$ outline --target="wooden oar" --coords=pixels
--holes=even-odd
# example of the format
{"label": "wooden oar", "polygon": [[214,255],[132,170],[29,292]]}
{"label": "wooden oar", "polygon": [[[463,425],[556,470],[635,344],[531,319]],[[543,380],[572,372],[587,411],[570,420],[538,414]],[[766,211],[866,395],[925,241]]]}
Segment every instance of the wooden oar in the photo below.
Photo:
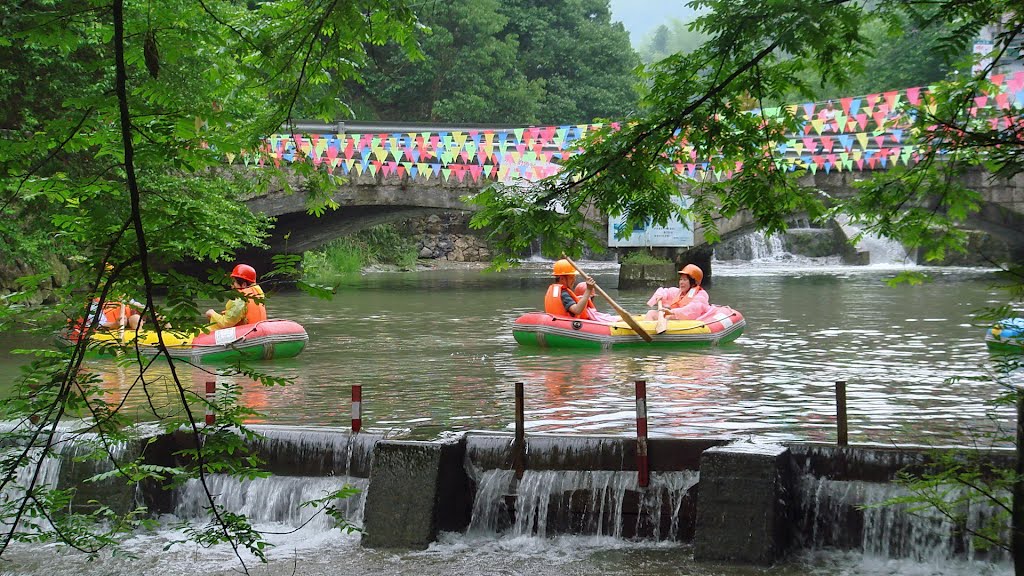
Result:
{"label": "wooden oar", "polygon": [[659,299],[658,306],[658,318],[656,323],[655,330],[656,334],[660,334],[667,331],[668,325],[668,319],[666,315],[666,312],[662,305],[661,301]]}
{"label": "wooden oar", "polygon": [[[595,284],[595,289],[618,313],[623,320],[640,336],[649,343],[653,340],[651,335],[645,331],[629,313],[619,305],[610,297],[599,286]],[[576,271],[587,279],[590,278],[574,261],[563,254],[563,258],[569,262],[573,266]]]}

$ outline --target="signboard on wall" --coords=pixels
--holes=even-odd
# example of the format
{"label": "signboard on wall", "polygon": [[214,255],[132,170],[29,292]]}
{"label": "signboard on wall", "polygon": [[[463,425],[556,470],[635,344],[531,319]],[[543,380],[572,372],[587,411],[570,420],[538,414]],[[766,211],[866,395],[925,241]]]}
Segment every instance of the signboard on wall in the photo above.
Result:
{"label": "signboard on wall", "polygon": [[[650,223],[633,227],[631,235],[627,238],[617,238],[626,225],[624,215],[609,219],[608,226],[608,247],[688,247],[694,245],[693,221],[689,218],[686,222],[676,219],[669,220],[666,226],[657,226]],[[679,198],[675,201],[683,207],[687,207],[690,201],[688,197]]]}

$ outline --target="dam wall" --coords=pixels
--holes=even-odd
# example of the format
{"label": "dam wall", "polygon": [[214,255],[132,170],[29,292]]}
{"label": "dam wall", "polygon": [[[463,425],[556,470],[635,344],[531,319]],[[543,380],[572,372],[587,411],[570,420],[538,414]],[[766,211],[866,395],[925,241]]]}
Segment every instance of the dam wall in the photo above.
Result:
{"label": "dam wall", "polygon": [[[903,506],[879,505],[906,492],[895,480],[902,470],[928,470],[936,451],[926,447],[837,446],[805,443],[773,444],[706,439],[648,439],[648,473],[641,475],[637,440],[629,437],[528,435],[518,448],[512,434],[471,432],[443,441],[410,441],[389,439],[379,434],[313,427],[256,426],[257,439],[246,444],[273,479],[291,484],[314,484],[322,479],[358,486],[362,492],[355,516],[360,521],[364,548],[424,549],[442,532],[543,537],[571,534],[609,536],[630,540],[666,541],[690,544],[696,560],[770,566],[798,550],[840,549],[930,560],[997,553],[974,550],[966,523],[986,521],[998,512],[977,507],[962,521],[926,517]],[[125,507],[141,500],[157,512],[182,511],[182,492],[150,484],[137,491],[125,491]],[[146,461],[182,464],[177,451],[190,446],[191,436],[180,433],[159,438],[145,447]],[[80,503],[112,492],[109,480],[94,489],[66,471],[59,476],[63,485],[78,486]],[[1016,459],[1012,450],[987,454],[993,465],[1012,469]]]}

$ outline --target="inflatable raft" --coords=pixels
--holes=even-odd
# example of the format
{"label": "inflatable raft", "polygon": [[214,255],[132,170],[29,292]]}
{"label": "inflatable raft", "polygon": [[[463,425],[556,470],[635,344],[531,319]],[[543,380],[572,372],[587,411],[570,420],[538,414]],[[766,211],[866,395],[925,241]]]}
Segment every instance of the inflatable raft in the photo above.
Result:
{"label": "inflatable raft", "polygon": [[988,347],[991,351],[1000,352],[1024,352],[1024,317],[1003,319],[987,330],[985,340]]}
{"label": "inflatable raft", "polygon": [[[196,363],[205,362],[232,362],[242,360],[264,360],[295,357],[303,350],[308,340],[308,335],[302,326],[293,321],[274,319],[193,335],[164,330],[163,340],[171,356]],[[119,331],[99,331],[90,336],[90,351],[101,354],[114,355],[125,345],[135,347],[144,355],[150,356],[158,354],[157,332],[148,330],[132,331],[127,329],[122,337]],[[58,337],[58,344],[69,347],[78,343],[80,336],[76,330],[65,330]]]}
{"label": "inflatable raft", "polygon": [[746,323],[740,313],[726,306],[712,306],[710,311],[697,320],[669,320],[667,331],[660,334],[655,333],[655,321],[646,320],[642,315],[632,317],[654,339],[649,343],[644,340],[624,321],[608,323],[556,316],[543,312],[530,312],[517,318],[512,329],[515,340],[523,345],[557,348],[575,348],[608,349],[626,347],[665,346],[681,347],[697,345],[716,345],[733,341],[741,335]]}

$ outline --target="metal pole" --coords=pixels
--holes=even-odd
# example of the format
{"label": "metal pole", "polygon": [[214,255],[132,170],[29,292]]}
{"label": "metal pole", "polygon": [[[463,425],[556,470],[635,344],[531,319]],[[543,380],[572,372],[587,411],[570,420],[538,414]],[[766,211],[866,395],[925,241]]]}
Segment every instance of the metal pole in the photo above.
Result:
{"label": "metal pole", "polygon": [[515,434],[513,442],[513,464],[516,478],[521,479],[525,470],[525,460],[524,456],[525,446],[524,389],[524,382],[517,382],[515,385]]}
{"label": "metal pole", "polygon": [[848,446],[848,440],[847,406],[846,397],[846,381],[835,381],[836,404],[837,418],[837,444],[840,446]]}
{"label": "metal pole", "polygon": [[205,424],[211,426],[215,424],[216,418],[213,410],[213,406],[215,401],[216,385],[216,381],[207,381],[205,384],[205,396],[208,403],[206,408],[205,419]]}
{"label": "metal pole", "polygon": [[353,433],[358,433],[361,429],[361,385],[352,385],[351,390],[352,411],[351,414],[351,429]]}
{"label": "metal pole", "polygon": [[638,486],[646,488],[649,484],[649,470],[647,437],[648,433],[646,401],[646,382],[643,380],[636,380],[635,385],[637,424],[637,454]]}

